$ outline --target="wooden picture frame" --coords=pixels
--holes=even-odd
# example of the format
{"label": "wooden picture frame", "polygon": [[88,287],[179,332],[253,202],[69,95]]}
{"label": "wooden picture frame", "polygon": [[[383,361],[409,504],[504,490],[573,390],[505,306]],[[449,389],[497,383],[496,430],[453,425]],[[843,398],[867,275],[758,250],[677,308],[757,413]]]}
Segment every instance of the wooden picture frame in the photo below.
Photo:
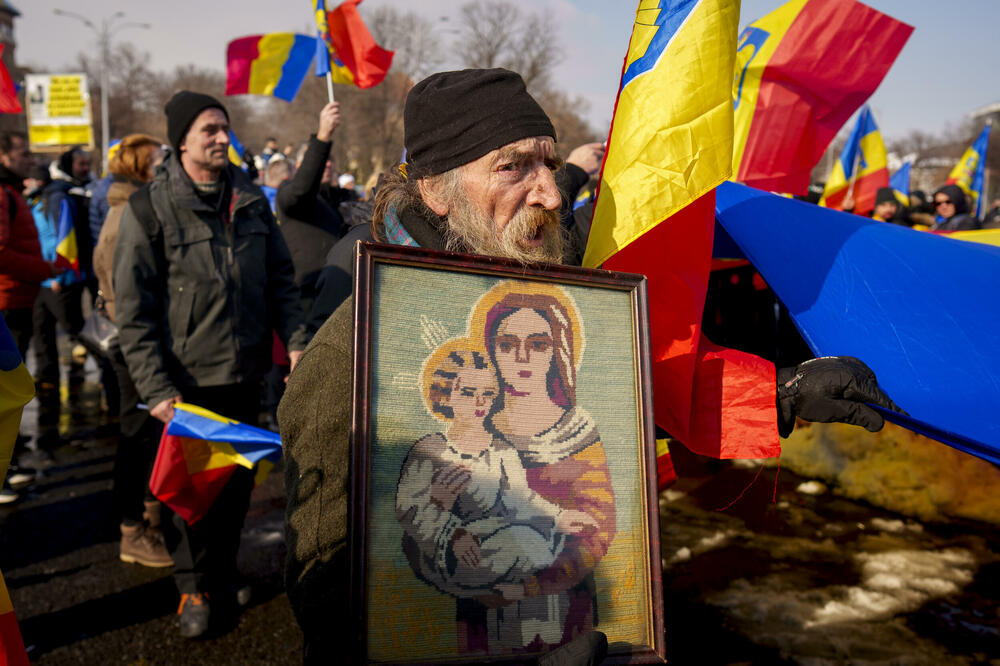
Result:
{"label": "wooden picture frame", "polygon": [[646,281],[643,276],[555,265],[526,266],[507,260],[375,243],[357,244],[354,293],[355,335],[349,546],[351,555],[351,617],[356,618],[354,658],[369,663],[484,663],[531,660],[591,627],[608,634],[610,663],[664,663],[665,657],[654,429],[651,394]]}

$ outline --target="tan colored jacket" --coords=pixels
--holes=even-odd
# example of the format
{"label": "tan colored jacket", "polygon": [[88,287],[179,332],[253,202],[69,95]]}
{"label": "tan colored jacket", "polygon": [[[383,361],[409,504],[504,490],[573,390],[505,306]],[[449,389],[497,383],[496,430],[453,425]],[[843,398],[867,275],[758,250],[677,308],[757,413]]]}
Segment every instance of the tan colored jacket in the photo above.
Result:
{"label": "tan colored jacket", "polygon": [[130,196],[139,188],[130,182],[117,182],[112,183],[108,191],[107,199],[110,206],[94,251],[93,264],[94,271],[98,280],[100,293],[104,299],[107,315],[114,321],[115,307],[112,279],[112,271],[114,251],[118,240],[119,226],[122,214]]}

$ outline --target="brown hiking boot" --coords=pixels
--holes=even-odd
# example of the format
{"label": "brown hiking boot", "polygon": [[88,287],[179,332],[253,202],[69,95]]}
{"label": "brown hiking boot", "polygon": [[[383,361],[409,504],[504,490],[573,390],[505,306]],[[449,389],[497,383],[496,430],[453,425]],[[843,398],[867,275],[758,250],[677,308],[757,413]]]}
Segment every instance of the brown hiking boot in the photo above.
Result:
{"label": "brown hiking boot", "polygon": [[120,559],[125,562],[141,564],[150,567],[164,567],[173,566],[174,562],[168,552],[158,531],[141,524],[133,526],[120,525],[122,536],[120,550]]}

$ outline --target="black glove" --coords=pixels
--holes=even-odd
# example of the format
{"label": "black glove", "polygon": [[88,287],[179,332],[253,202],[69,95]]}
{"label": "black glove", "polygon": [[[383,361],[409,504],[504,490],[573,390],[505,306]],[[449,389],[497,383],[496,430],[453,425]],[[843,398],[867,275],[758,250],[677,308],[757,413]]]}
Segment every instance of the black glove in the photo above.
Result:
{"label": "black glove", "polygon": [[777,399],[779,435],[786,438],[793,430],[796,417],[815,422],[843,422],[864,427],[871,432],[879,431],[884,425],[884,419],[878,412],[864,403],[870,403],[899,412],[903,412],[878,385],[875,375],[865,363],[851,356],[815,358],[792,368],[782,368],[777,371]]}

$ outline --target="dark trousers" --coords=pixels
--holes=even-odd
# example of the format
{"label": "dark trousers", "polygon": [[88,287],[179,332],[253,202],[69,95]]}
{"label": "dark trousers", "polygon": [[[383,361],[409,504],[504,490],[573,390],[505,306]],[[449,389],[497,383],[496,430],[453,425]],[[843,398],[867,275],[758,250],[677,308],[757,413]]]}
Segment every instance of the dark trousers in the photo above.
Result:
{"label": "dark trousers", "polygon": [[16,345],[23,360],[25,360],[33,331],[32,308],[19,308],[17,309],[6,309],[1,311],[7,327],[14,339]]}
{"label": "dark trousers", "polygon": [[[180,593],[217,592],[236,582],[237,573],[236,562],[242,526],[249,506],[250,495],[254,482],[254,472],[238,465],[207,514],[192,527],[185,520],[165,507],[162,522],[166,545],[175,563],[174,579]],[[257,425],[260,405],[260,385],[257,378],[242,384],[211,387],[187,388],[182,390],[184,401],[251,425]]]}
{"label": "dark trousers", "polygon": [[113,501],[119,518],[130,523],[140,523],[143,519],[146,499],[154,499],[149,489],[149,480],[163,426],[161,422],[150,416],[149,411],[138,407],[141,401],[120,351],[110,359],[120,392],[120,432],[113,470]]}
{"label": "dark trousers", "polygon": [[56,328],[57,322],[72,338],[78,334],[83,325],[82,304],[83,283],[76,283],[63,288],[57,293],[45,287],[41,289],[35,302],[33,318],[36,368],[34,377],[39,381],[59,385],[59,354],[57,344]]}

